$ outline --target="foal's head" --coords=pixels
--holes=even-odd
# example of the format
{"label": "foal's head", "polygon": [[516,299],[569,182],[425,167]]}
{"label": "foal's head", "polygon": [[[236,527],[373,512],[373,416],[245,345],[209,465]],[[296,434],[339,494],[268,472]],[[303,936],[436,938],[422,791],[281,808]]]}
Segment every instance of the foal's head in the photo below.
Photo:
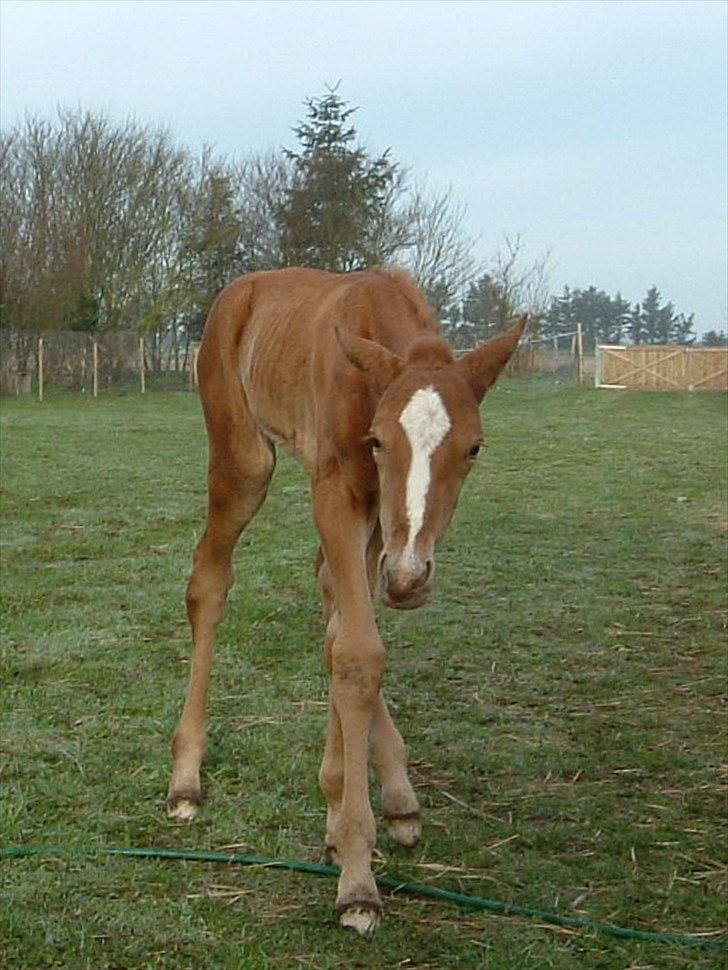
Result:
{"label": "foal's head", "polygon": [[412,609],[424,603],[434,578],[434,549],[450,522],[464,480],[478,456],[483,434],[478,405],[516,348],[526,320],[456,361],[440,338],[425,335],[414,342],[406,360],[375,343],[349,334],[338,334],[348,360],[365,373],[379,400],[371,425],[368,440],[377,467],[380,490],[380,521],[384,545],[379,564],[381,599],[396,609]]}

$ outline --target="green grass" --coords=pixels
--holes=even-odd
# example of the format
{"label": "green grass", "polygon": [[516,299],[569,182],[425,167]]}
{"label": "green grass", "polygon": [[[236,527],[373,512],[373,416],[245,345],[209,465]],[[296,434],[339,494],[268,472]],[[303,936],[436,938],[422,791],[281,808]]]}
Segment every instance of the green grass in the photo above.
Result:
{"label": "green grass", "polygon": [[[164,818],[170,737],[182,703],[189,651],[183,596],[192,550],[204,521],[206,446],[197,398],[182,394],[4,402],[2,409],[2,640],[0,844],[56,844],[69,849],[66,857],[0,862],[0,932],[4,965],[14,968],[450,968],[718,967],[720,954],[572,932],[404,897],[386,898],[382,930],[370,945],[337,929],[333,880],[289,873],[83,855],[73,846],[118,845],[219,848],[317,860],[321,853],[325,808],[315,780],[323,743],[326,693],[307,480],[289,459],[281,459],[267,505],[240,541],[228,619],[221,625],[211,701],[210,739],[204,775],[207,799],[198,822],[183,828]],[[711,933],[725,922],[726,833],[725,638],[726,533],[725,396],[708,394],[604,392],[504,381],[486,400],[488,446],[471,477],[438,560],[438,587],[426,609],[405,616],[379,609],[388,655],[387,688],[412,757],[414,777],[425,811],[424,840],[411,854],[380,839],[377,867],[409,879],[566,914],[653,930]]]}

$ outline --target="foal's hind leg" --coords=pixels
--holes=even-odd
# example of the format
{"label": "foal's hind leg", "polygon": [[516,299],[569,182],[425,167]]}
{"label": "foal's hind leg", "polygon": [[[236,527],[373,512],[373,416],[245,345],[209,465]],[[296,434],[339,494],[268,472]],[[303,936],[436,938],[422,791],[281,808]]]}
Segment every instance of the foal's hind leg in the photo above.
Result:
{"label": "foal's hind leg", "polygon": [[167,799],[168,815],[188,821],[194,817],[201,799],[199,770],[205,747],[206,725],[206,703],[216,628],[224,614],[227,595],[234,582],[234,572],[231,561],[233,550],[242,531],[255,515],[264,499],[275,462],[273,450],[255,428],[249,416],[243,415],[227,428],[228,434],[221,440],[210,437],[209,504],[206,529],[197,547],[186,597],[188,614],[192,629],[194,649],[185,704],[173,741],[174,766]]}
{"label": "foal's hind leg", "polygon": [[381,782],[382,811],[390,838],[400,845],[411,848],[418,842],[421,832],[421,814],[418,802],[407,773],[407,753],[402,737],[391,718],[383,692],[380,692],[370,734],[370,750],[372,762]]}
{"label": "foal's hind leg", "polygon": [[[417,843],[421,832],[421,814],[417,799],[407,774],[407,756],[404,742],[390,715],[383,691],[380,691],[375,706],[370,733],[370,756],[382,784],[382,808],[390,839],[404,846],[411,847]],[[319,775],[319,781],[327,801],[326,852],[335,861],[336,848],[333,834],[343,792],[343,748],[340,719],[330,699],[325,751]],[[330,574],[322,553],[318,553],[317,568],[327,626],[325,649],[327,668],[331,671],[331,648],[336,635],[337,618]],[[381,535],[377,526],[367,548],[367,567],[370,589],[374,595],[377,576],[377,565],[381,547]]]}

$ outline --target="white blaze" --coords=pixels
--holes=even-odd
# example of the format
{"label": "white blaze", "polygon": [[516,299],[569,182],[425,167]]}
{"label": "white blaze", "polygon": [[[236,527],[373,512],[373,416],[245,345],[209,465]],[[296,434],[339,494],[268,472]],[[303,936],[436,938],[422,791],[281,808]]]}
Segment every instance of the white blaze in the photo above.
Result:
{"label": "white blaze", "polygon": [[401,413],[399,421],[407,436],[411,450],[411,462],[406,484],[406,507],[409,529],[408,541],[403,554],[404,560],[413,558],[415,541],[422,527],[431,476],[431,457],[446,435],[451,426],[450,417],[439,394],[431,386],[416,391]]}

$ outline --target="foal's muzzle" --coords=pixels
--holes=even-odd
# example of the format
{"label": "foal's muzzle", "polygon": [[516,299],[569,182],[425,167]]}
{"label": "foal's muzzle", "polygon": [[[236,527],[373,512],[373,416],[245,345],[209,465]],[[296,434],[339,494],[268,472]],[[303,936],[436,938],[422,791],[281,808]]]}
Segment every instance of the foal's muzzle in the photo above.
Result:
{"label": "foal's muzzle", "polygon": [[416,557],[393,556],[384,551],[379,559],[380,595],[385,605],[401,610],[417,608],[423,604],[427,598],[434,578],[434,561],[431,557],[424,560]]}

